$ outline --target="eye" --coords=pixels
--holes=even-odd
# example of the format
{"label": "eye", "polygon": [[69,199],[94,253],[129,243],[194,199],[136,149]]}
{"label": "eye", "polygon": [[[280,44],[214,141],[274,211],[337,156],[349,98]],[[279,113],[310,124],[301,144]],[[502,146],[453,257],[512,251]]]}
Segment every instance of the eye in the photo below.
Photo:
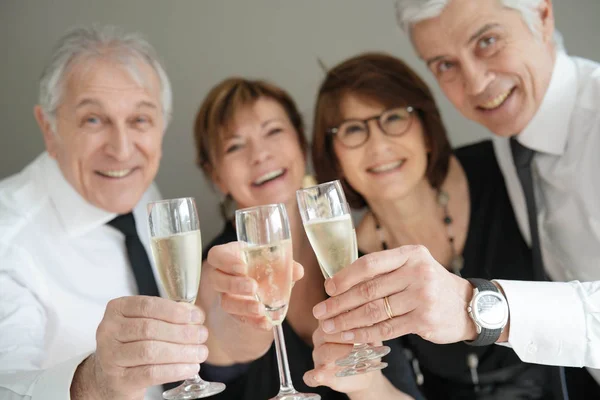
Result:
{"label": "eye", "polygon": [[365,128],[362,124],[358,123],[351,123],[345,125],[340,128],[340,133],[344,136],[348,136],[357,134],[361,134],[365,132]]}
{"label": "eye", "polygon": [[455,65],[451,62],[447,61],[442,61],[437,64],[437,70],[438,74],[443,74],[451,70],[454,66]]}
{"label": "eye", "polygon": [[144,115],[140,115],[133,118],[132,123],[133,126],[140,129],[145,129],[147,128],[151,125],[152,121],[150,117]]}
{"label": "eye", "polygon": [[83,120],[83,124],[85,125],[92,126],[96,126],[100,125],[102,121],[98,116],[91,115],[86,117]]}
{"label": "eye", "polygon": [[493,46],[497,43],[497,41],[496,37],[491,36],[489,37],[485,37],[480,40],[479,40],[477,44],[480,49],[484,50],[489,48]]}
{"label": "eye", "polygon": [[268,131],[267,135],[269,136],[278,134],[279,133],[283,132],[283,129],[278,127],[279,128],[274,128]]}
{"label": "eye", "polygon": [[239,150],[243,147],[241,144],[232,144],[228,146],[227,146],[225,150],[225,153],[228,154],[233,153]]}

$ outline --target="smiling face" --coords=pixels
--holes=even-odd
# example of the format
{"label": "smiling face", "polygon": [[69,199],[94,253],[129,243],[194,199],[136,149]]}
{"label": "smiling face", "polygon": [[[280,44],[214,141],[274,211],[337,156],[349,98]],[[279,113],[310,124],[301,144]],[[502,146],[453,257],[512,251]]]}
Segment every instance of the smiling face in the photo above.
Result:
{"label": "smiling face", "polygon": [[414,25],[411,32],[412,39],[419,56],[427,63],[447,97],[464,116],[483,125],[496,134],[502,136],[512,136],[522,131],[532,119],[539,107],[548,87],[554,64],[553,32],[554,22],[550,0],[543,1],[537,10],[539,35],[532,33],[519,12],[505,7],[497,0],[452,0],[438,17],[425,20]]}
{"label": "smiling face", "polygon": [[254,104],[238,111],[234,117],[231,132],[225,133],[221,151],[221,159],[216,161],[216,167],[213,173],[213,180],[222,193],[231,195],[240,208],[276,203],[290,204],[295,202],[295,191],[301,187],[305,169],[305,162],[296,131],[284,109],[278,102],[269,98],[261,97]]}
{"label": "smiling face", "polygon": [[[428,184],[426,176],[428,147],[420,120],[413,114],[413,120],[408,130],[400,136],[393,136],[385,135],[379,127],[376,121],[369,121],[370,138],[362,146],[350,149],[340,144],[338,140],[334,140],[334,150],[337,157],[344,177],[353,188],[358,192],[369,202],[387,199],[399,199],[407,195],[419,184]],[[344,120],[351,119],[365,119],[382,114],[385,108],[363,100],[352,95],[347,95],[341,103],[341,110]]]}
{"label": "smiling face", "polygon": [[82,197],[95,206],[110,212],[125,213],[134,208],[155,177],[159,165],[164,127],[164,122],[160,99],[160,84],[157,76],[151,67],[141,62],[136,64],[146,87],[141,86],[124,67],[107,60],[90,60],[74,65],[66,77],[62,102],[56,111],[56,132],[52,132],[51,125],[38,105],[35,110],[36,117],[43,132],[48,153],[57,161],[61,171],[66,179]]}

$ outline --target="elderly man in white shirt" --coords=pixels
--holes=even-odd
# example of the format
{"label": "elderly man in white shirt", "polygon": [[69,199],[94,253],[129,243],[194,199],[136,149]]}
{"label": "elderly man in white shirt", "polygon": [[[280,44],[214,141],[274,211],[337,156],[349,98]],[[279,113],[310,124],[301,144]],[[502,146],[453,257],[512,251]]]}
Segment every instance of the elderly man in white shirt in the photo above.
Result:
{"label": "elderly man in white shirt", "polygon": [[154,289],[143,294],[159,295],[150,260],[145,274],[133,277],[123,233],[109,225],[117,215],[124,215],[132,225],[127,238],[133,237],[141,248],[149,242],[145,204],[160,197],[153,183],[159,164],[163,136],[171,111],[171,91],[169,81],[151,46],[137,35],[123,33],[111,27],[75,29],[60,40],[42,76],[40,84],[40,103],[34,110],[47,150],[21,172],[0,182],[0,399],[159,399],[161,384],[194,376],[207,353],[203,312],[195,306],[150,296],[138,296],[139,278],[149,279]]}
{"label": "elderly man in white shirt", "polygon": [[[407,31],[420,58],[426,63],[448,98],[466,117],[487,127],[495,136],[495,148],[521,230],[531,244],[533,263],[539,279],[570,282],[467,281],[452,274],[438,264],[424,248],[407,246],[366,256],[327,282],[328,293],[336,296],[315,307],[315,315],[321,320],[328,339],[334,342],[370,342],[415,333],[435,343],[448,343],[466,340],[475,344],[504,343],[511,346],[523,361],[536,363],[579,367],[586,366],[600,384],[600,300],[600,106],[600,65],[591,61],[568,56],[556,46],[553,11],[551,0],[397,0],[398,23]],[[306,379],[313,377],[320,371],[312,371]],[[597,389],[590,377],[591,388]]]}

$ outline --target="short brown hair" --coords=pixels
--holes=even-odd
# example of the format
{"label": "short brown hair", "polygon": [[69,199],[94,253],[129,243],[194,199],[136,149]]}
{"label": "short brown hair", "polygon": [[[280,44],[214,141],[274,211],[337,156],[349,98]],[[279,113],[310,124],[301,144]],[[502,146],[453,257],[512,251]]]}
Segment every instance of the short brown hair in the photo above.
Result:
{"label": "short brown hair", "polygon": [[452,150],[438,109],[432,94],[426,84],[409,66],[399,59],[384,53],[365,53],[344,61],[329,71],[319,90],[314,115],[312,153],[313,165],[319,182],[341,179],[350,207],[361,208],[367,205],[365,199],[343,179],[342,172],[333,147],[333,136],[327,133],[329,129],[336,127],[342,122],[341,104],[346,96],[353,95],[387,108],[407,106],[413,107],[422,124],[427,143],[430,148],[426,176],[432,187],[439,188],[447,176],[449,161]]}
{"label": "short brown hair", "polygon": [[202,103],[196,116],[194,127],[194,134],[197,156],[197,164],[203,171],[206,177],[210,180],[215,167],[215,163],[222,157],[221,145],[224,137],[232,127],[236,113],[242,109],[251,106],[260,98],[268,98],[277,102],[282,106],[296,131],[302,152],[306,155],[308,145],[304,133],[303,121],[294,101],[284,90],[268,82],[260,80],[250,80],[242,78],[234,77],[223,81],[212,88]]}

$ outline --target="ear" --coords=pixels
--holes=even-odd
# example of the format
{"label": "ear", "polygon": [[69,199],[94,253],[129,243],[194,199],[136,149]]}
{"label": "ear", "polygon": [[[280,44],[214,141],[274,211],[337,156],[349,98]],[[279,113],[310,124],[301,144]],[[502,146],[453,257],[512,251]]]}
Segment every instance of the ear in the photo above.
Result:
{"label": "ear", "polygon": [[52,158],[56,158],[58,143],[57,143],[59,139],[56,134],[53,130],[50,122],[47,118],[40,105],[36,105],[34,108],[34,115],[40,129],[42,133],[46,148],[47,151]]}
{"label": "ear", "polygon": [[545,43],[552,43],[554,34],[555,26],[555,22],[552,3],[552,0],[543,0],[539,5],[537,9],[538,14],[540,19],[540,27],[542,38]]}

